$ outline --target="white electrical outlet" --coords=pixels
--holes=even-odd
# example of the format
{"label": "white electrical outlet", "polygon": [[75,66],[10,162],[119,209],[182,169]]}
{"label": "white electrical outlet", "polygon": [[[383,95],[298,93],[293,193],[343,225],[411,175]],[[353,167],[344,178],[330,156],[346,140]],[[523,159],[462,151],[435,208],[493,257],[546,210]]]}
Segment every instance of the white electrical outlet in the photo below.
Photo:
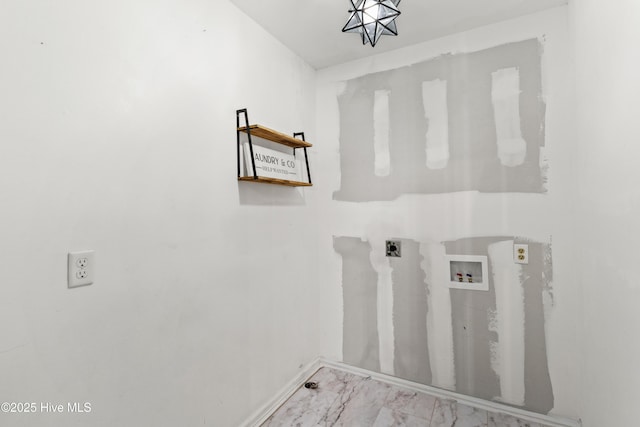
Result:
{"label": "white electrical outlet", "polygon": [[72,252],[68,254],[68,287],[70,288],[93,284],[95,270],[94,253],[93,249],[88,251],[76,252]]}
{"label": "white electrical outlet", "polygon": [[514,244],[514,261],[515,263],[524,264],[528,264],[529,260],[529,256],[528,245],[526,244]]}

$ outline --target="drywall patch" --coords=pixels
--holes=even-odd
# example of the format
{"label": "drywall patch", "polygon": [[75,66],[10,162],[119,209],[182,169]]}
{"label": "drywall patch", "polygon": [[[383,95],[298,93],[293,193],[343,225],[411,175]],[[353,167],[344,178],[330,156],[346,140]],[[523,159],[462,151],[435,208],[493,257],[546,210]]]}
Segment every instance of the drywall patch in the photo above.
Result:
{"label": "drywall patch", "polygon": [[[445,55],[407,67],[371,74],[347,81],[343,92],[339,93],[341,184],[333,196],[335,200],[354,201],[392,200],[403,194],[427,194],[463,191],[545,193],[545,168],[540,161],[540,150],[544,145],[544,124],[545,106],[542,94],[542,49],[537,38],[499,46],[477,52]],[[498,150],[496,125],[492,95],[493,73],[507,69],[517,69],[518,77],[520,134],[526,146],[523,160],[521,151],[510,157],[503,153],[506,165],[501,160]],[[448,159],[444,168],[438,169],[438,153],[441,161],[447,156],[442,144],[434,146],[430,161],[425,150],[425,137],[429,132],[429,121],[433,113],[431,106],[423,102],[423,82],[446,81]],[[374,137],[375,97],[376,91],[388,91],[390,164],[388,176],[376,175]],[[427,165],[432,162],[433,170]]]}
{"label": "drywall patch", "polygon": [[[545,331],[545,309],[552,293],[551,282],[552,270],[550,245],[509,236],[464,239],[440,243],[421,243],[403,238],[403,258],[384,258],[384,241],[379,237],[374,245],[357,237],[334,237],[334,248],[342,258],[343,295],[344,301],[343,356],[346,363],[380,372],[383,366],[397,376],[489,400],[498,400],[547,414],[554,406],[553,391],[548,367]],[[445,259],[446,255],[483,255],[489,258],[489,290],[480,292],[446,288],[448,273]],[[513,265],[513,241],[529,244],[529,265]],[[387,312],[391,303],[393,316]]]}
{"label": "drywall patch", "polygon": [[439,79],[422,82],[422,96],[423,106],[428,125],[428,129],[426,135],[426,166],[430,169],[442,169],[446,167],[450,156],[449,151],[449,146],[448,125],[449,127],[447,100],[447,82]]}
{"label": "drywall patch", "polygon": [[368,239],[371,250],[369,256],[370,263],[377,275],[377,317],[379,349],[380,372],[394,376],[394,340],[393,317],[393,293],[392,270],[388,259],[385,255],[385,241],[374,232],[374,236],[369,235]]}
{"label": "drywall patch", "polygon": [[[456,375],[456,391],[489,400],[501,395],[499,378],[492,368],[491,351],[491,342],[497,342],[497,335],[490,327],[490,314],[496,311],[495,292],[493,285],[489,282],[489,291],[473,291],[454,289],[450,290],[451,295],[453,334]],[[450,255],[479,255],[488,256],[488,246],[505,239],[499,238],[470,238],[445,243],[446,253]],[[489,277],[492,277],[493,269],[489,261]]]}
{"label": "drywall patch", "polygon": [[389,90],[377,90],[374,94],[374,128],[375,176],[388,176],[390,172],[389,131]]}
{"label": "drywall patch", "polygon": [[396,376],[425,384],[431,384],[432,378],[430,364],[426,322],[428,305],[427,296],[427,286],[425,282],[425,274],[421,267],[422,259],[420,252],[420,244],[414,241],[402,239],[403,254],[402,258],[390,258],[392,269],[393,285],[393,318],[395,338],[395,344],[394,363]]}
{"label": "drywall patch", "polygon": [[543,299],[545,307],[545,313],[551,310],[554,305],[555,305],[553,288],[552,284],[553,280],[552,255],[552,249],[550,244],[546,244],[542,246],[543,266],[544,266],[543,273]]}
{"label": "drywall patch", "polygon": [[344,362],[363,368],[380,372],[378,327],[377,322],[377,284],[378,278],[369,261],[370,245],[358,238],[344,237],[334,237],[334,249],[342,256],[343,298],[344,315],[343,326],[343,354]]}
{"label": "drywall patch", "polygon": [[522,266],[513,262],[513,239],[491,244],[488,248],[489,258],[493,273],[491,277],[496,297],[496,309],[492,316],[490,330],[495,331],[499,337],[495,347],[492,343],[492,366],[499,377],[501,392],[499,400],[514,405],[523,406],[525,402],[525,385],[524,380],[525,360],[525,349],[524,334],[525,326],[524,293],[521,278]]}
{"label": "drywall patch", "polygon": [[[529,244],[529,264],[519,266],[521,272],[518,278],[508,272],[504,276],[510,278],[501,284],[521,287],[521,294],[509,299],[515,301],[523,300],[523,304],[517,303],[523,313],[514,314],[515,306],[508,309],[512,311],[505,317],[502,304],[496,304],[497,298],[495,283],[491,281],[488,292],[474,292],[451,289],[456,379],[456,391],[483,398],[500,400],[503,393],[502,386],[507,382],[511,388],[506,391],[507,396],[515,396],[515,401],[522,401],[521,394],[524,389],[524,403],[518,406],[541,413],[547,413],[553,409],[554,399],[548,366],[545,330],[545,312],[544,297],[552,292],[551,285],[552,270],[550,245],[511,237],[488,237],[464,239],[445,243],[447,254],[485,255],[489,257],[489,276],[493,279],[495,265],[506,267],[509,262],[513,262],[513,253],[507,246],[515,241]],[[524,370],[519,366],[510,372],[502,364],[511,357],[512,363],[522,363],[515,340],[520,341],[521,318],[524,318]],[[509,323],[501,327],[499,323],[503,320],[508,322],[515,320],[518,331],[508,332]],[[514,346],[500,344],[500,335],[495,331],[504,331],[502,337],[508,336]],[[496,372],[509,376],[501,381]],[[473,329],[470,336],[468,325],[472,323]],[[516,355],[504,353],[516,350]],[[520,386],[512,383],[521,380]]]}
{"label": "drywall patch", "polygon": [[421,243],[420,251],[423,257],[422,267],[425,273],[428,286],[428,306],[426,322],[428,348],[434,349],[428,353],[432,375],[432,385],[451,390],[455,389],[455,376],[453,336],[450,292],[448,287],[444,285],[448,279],[445,257],[446,252],[443,244],[435,243]]}
{"label": "drywall patch", "polygon": [[498,153],[499,160],[504,166],[513,167],[523,164],[526,156],[526,143],[522,137],[519,102],[520,102],[520,83],[519,70],[516,68],[507,68],[496,71],[492,73],[492,100],[494,112]]}
{"label": "drywall patch", "polygon": [[530,410],[546,414],[554,408],[554,397],[548,365],[544,315],[545,311],[544,297],[548,294],[552,294],[552,272],[551,245],[528,241],[529,249],[529,264],[522,265],[521,280],[523,284],[525,316],[525,367],[524,371],[525,395],[525,407]]}

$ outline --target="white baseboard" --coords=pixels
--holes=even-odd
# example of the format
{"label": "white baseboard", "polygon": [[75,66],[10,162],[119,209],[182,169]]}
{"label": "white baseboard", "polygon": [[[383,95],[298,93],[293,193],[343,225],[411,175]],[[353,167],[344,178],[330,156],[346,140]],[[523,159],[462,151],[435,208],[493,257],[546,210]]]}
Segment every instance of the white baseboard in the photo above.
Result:
{"label": "white baseboard", "polygon": [[325,367],[342,371],[361,376],[365,376],[381,382],[427,394],[440,398],[452,399],[462,404],[491,412],[498,412],[513,416],[527,421],[541,424],[551,427],[581,427],[581,421],[556,416],[539,414],[491,401],[484,400],[442,389],[413,382],[392,376],[370,371],[320,357],[306,366],[296,377],[280,390],[274,398],[254,413],[241,427],[257,427],[263,423],[320,368]]}
{"label": "white baseboard", "polygon": [[324,366],[319,358],[307,365],[288,383],[277,392],[274,398],[261,407],[244,422],[239,427],[257,427],[261,425],[301,387],[317,370]]}

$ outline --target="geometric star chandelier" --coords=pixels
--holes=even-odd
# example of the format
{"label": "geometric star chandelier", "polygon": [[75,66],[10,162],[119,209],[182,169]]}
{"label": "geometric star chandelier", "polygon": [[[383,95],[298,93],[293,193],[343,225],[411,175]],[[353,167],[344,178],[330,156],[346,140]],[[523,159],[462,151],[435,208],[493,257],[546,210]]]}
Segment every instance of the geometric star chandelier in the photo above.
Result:
{"label": "geometric star chandelier", "polygon": [[401,14],[397,7],[401,0],[350,0],[353,7],[350,11],[351,16],[342,30],[344,32],[355,32],[361,35],[363,44],[371,43],[371,46],[374,47],[381,35],[398,35],[395,19]]}

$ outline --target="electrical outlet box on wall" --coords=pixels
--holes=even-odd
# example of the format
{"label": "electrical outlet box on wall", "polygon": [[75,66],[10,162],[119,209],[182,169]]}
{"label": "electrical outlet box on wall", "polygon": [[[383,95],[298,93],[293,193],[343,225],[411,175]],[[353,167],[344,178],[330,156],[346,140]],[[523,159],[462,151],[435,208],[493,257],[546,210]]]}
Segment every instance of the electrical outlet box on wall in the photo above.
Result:
{"label": "electrical outlet box on wall", "polygon": [[386,250],[386,256],[389,257],[401,257],[401,241],[399,240],[387,240],[385,244]]}
{"label": "electrical outlet box on wall", "polygon": [[447,263],[446,267],[449,280],[446,285],[450,288],[468,290],[477,290],[488,291],[489,287],[488,265],[486,256],[461,255],[447,255],[445,258]]}
{"label": "electrical outlet box on wall", "polygon": [[514,261],[515,263],[524,264],[528,264],[529,260],[529,257],[528,244],[514,244]]}

